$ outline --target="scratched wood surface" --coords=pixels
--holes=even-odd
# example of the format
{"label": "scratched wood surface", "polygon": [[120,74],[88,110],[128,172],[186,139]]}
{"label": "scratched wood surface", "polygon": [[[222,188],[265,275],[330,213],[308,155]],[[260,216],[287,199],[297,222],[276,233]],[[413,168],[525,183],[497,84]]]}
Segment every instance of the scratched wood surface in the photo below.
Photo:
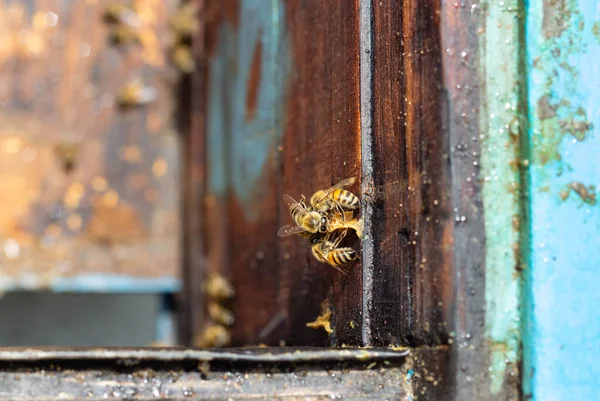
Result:
{"label": "scratched wood surface", "polygon": [[[179,151],[178,138],[172,123],[172,74],[167,74],[164,37],[167,29],[167,17],[176,2],[148,1],[136,3],[141,24],[141,45],[118,49],[109,39],[109,28],[103,19],[105,1],[3,1],[0,5],[0,18],[3,42],[0,52],[0,75],[3,83],[0,88],[0,211],[1,277],[6,287],[23,285],[52,286],[56,279],[96,274],[119,275],[141,278],[176,278],[179,261]],[[116,98],[122,87],[137,77],[156,90],[156,102],[124,112],[118,108]]]}

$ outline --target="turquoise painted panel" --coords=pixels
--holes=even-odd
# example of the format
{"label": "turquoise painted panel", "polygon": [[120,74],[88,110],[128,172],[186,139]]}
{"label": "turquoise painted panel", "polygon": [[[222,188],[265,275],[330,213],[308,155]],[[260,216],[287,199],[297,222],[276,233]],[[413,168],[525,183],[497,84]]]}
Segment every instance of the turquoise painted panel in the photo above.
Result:
{"label": "turquoise painted panel", "polygon": [[277,151],[276,145],[283,134],[283,118],[285,105],[286,85],[291,66],[290,45],[285,29],[285,3],[279,0],[263,1],[244,0],[240,2],[239,19],[235,27],[230,21],[224,21],[220,28],[217,48],[219,52],[212,59],[210,67],[208,113],[208,136],[209,190],[218,195],[224,194],[229,186],[244,208],[248,220],[256,220],[259,216],[253,205],[260,205],[266,182],[262,182],[264,173],[276,165],[268,165]]}
{"label": "turquoise painted panel", "polygon": [[159,278],[140,278],[122,275],[100,274],[92,274],[90,275],[82,275],[74,277],[54,278],[49,282],[40,278],[35,276],[7,277],[0,277],[0,287],[2,291],[33,290],[47,289],[56,292],[87,292],[110,293],[174,293],[181,290],[181,284],[180,280],[169,277]]}
{"label": "turquoise painted panel", "polygon": [[595,0],[530,0],[527,5],[526,28],[529,115],[530,167],[530,267],[527,271],[526,318],[524,325],[524,391],[537,401],[600,400],[600,231],[600,210],[596,202],[596,188],[600,183],[600,31],[600,3]]}
{"label": "turquoise painted panel", "polygon": [[[480,52],[484,86],[480,116],[482,129],[480,139],[481,146],[480,173],[483,179],[482,188],[486,236],[486,273],[485,277],[486,323],[486,338],[490,351],[490,365],[488,369],[491,381],[490,394],[499,394],[505,383],[505,378],[515,376],[519,356],[520,336],[520,305],[522,289],[521,276],[516,273],[520,263],[518,250],[521,242],[520,229],[521,191],[522,187],[518,167],[521,154],[520,143],[513,139],[519,137],[520,128],[519,107],[522,101],[520,93],[519,48],[519,35],[522,25],[519,15],[519,0],[488,3],[485,18],[486,34],[482,36]],[[473,166],[475,172],[478,166]]]}

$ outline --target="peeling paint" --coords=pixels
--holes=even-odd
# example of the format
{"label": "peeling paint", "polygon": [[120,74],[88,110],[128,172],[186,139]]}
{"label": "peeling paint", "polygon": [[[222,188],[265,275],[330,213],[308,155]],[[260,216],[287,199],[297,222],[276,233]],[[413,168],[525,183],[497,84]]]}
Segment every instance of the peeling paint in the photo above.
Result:
{"label": "peeling paint", "polygon": [[596,0],[530,0],[526,11],[528,96],[530,126],[528,135],[533,161],[529,166],[530,243],[529,248],[530,268],[524,272],[526,283],[523,335],[523,390],[525,398],[537,401],[596,399],[600,391],[598,360],[600,356],[600,329],[597,322],[597,305],[600,301],[600,249],[599,245],[600,211],[595,205],[595,189],[600,182],[599,141],[597,126],[600,122],[600,95],[598,90],[600,59],[600,44],[597,36],[600,11]]}
{"label": "peeling paint", "polygon": [[[486,315],[485,330],[490,352],[490,362],[491,394],[498,394],[502,389],[509,364],[517,365],[520,341],[519,328],[519,309],[521,285],[520,275],[514,273],[520,269],[520,183],[519,168],[522,164],[520,146],[522,125],[519,113],[522,102],[519,87],[520,81],[519,60],[520,0],[488,4],[485,22],[486,27],[482,55],[485,91],[482,95],[481,129],[483,133],[481,148],[481,175],[484,179],[483,194],[486,236]],[[552,108],[543,109],[544,113],[551,114]],[[506,216],[517,216],[511,219]]]}
{"label": "peeling paint", "polygon": [[[249,220],[255,220],[259,217],[257,211],[264,192],[260,190],[267,182],[261,184],[262,175],[268,170],[268,162],[276,152],[275,145],[283,134],[283,121],[287,80],[291,63],[288,38],[285,28],[285,3],[280,0],[260,2],[246,0],[240,2],[239,19],[236,27],[228,20],[224,21],[219,31],[218,52],[211,61],[209,83],[208,140],[209,188],[213,193],[224,194],[229,188],[244,206],[243,210]],[[256,46],[246,46],[251,42]]]}

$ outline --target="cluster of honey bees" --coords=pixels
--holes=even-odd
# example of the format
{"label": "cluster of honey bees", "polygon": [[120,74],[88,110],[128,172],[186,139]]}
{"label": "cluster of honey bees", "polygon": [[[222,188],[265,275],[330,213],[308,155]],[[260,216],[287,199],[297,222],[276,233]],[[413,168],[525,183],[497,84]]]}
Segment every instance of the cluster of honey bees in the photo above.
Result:
{"label": "cluster of honey bees", "polygon": [[[185,2],[169,17],[169,28],[168,42],[165,46],[169,48],[168,52],[172,63],[179,72],[190,73],[195,69],[195,61],[191,49],[191,41],[193,34],[198,31],[199,25],[197,14],[197,7],[195,3]],[[134,5],[118,2],[108,4],[104,10],[104,19],[109,25],[109,36],[114,44],[125,47],[135,45],[141,45],[149,40],[142,40],[143,25]],[[145,85],[141,80],[137,79],[126,84],[122,89],[117,99],[120,106],[125,107],[143,106],[156,100],[157,92],[155,88]]]}
{"label": "cluster of honey bees", "polygon": [[222,347],[228,345],[231,341],[231,335],[229,329],[235,321],[233,313],[223,305],[235,295],[234,288],[228,280],[219,274],[210,274],[207,278],[204,287],[204,291],[208,315],[211,321],[204,329],[194,340],[194,345],[200,347],[205,348]]}
{"label": "cluster of honey bees", "polygon": [[195,68],[195,61],[191,49],[191,40],[193,35],[198,31],[199,27],[197,14],[198,10],[195,3],[187,3],[182,5],[170,19],[170,24],[171,32],[174,36],[173,41],[174,43],[170,51],[171,60],[176,67],[183,73],[191,73]]}
{"label": "cluster of honey bees", "polygon": [[115,44],[127,46],[125,45],[139,44],[140,42],[139,32],[138,32],[141,22],[136,12],[130,5],[124,4],[121,2],[115,2],[107,5],[104,11],[104,17],[106,22],[110,24],[110,38]]}
{"label": "cluster of honey bees", "polygon": [[350,247],[339,247],[350,229],[354,230],[359,238],[362,238],[363,222],[359,216],[360,208],[360,200],[355,194],[343,188],[351,186],[356,182],[356,177],[342,180],[327,190],[320,190],[314,193],[307,204],[304,195],[297,201],[285,193],[283,197],[288,206],[294,225],[285,225],[277,233],[281,238],[296,234],[309,240],[314,257],[320,262],[326,263],[340,271],[342,266],[357,259],[357,251]]}

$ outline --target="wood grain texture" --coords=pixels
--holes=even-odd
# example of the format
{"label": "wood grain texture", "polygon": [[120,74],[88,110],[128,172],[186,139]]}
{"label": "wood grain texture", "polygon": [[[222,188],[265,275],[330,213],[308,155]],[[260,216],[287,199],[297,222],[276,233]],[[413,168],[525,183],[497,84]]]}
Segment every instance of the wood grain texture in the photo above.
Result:
{"label": "wood grain texture", "polygon": [[[24,276],[37,287],[52,286],[56,279],[94,275],[123,276],[143,278],[178,278],[179,252],[179,144],[171,116],[173,104],[169,70],[164,56],[166,44],[161,41],[167,30],[167,18],[175,2],[144,2],[139,10],[144,44],[120,49],[110,43],[107,26],[102,17],[107,2],[41,1],[0,3],[0,19],[4,44],[0,52],[0,123],[3,128],[0,137],[0,243],[5,251],[2,255],[2,279],[6,287],[23,285]],[[157,92],[156,102],[124,112],[117,107],[116,97],[124,86],[137,76]]]}
{"label": "wood grain texture", "polygon": [[427,2],[408,2],[404,4],[387,2],[372,7],[372,83],[373,87],[372,118],[373,139],[372,146],[374,190],[372,223],[374,254],[371,310],[371,342],[375,344],[406,343],[417,345],[441,343],[448,337],[448,322],[452,291],[451,270],[451,236],[453,224],[450,220],[449,167],[447,161],[448,149],[443,129],[439,19],[436,14],[436,6]]}
{"label": "wood grain texture", "polygon": [[[309,198],[314,191],[327,188],[341,180],[353,176],[360,177],[359,74],[359,31],[358,2],[329,2],[288,0],[286,4],[287,28],[292,46],[293,74],[290,79],[282,157],[282,193],[288,193],[297,199],[302,193]],[[291,314],[288,325],[290,340],[296,344],[316,342],[326,344],[325,332],[306,328],[305,324],[319,316],[321,302],[328,302],[333,312],[334,337],[330,340],[335,344],[348,344],[357,345],[361,343],[361,290],[362,276],[359,261],[345,267],[348,273],[343,275],[326,265],[315,261],[305,239],[293,237],[280,241],[281,284],[280,293]],[[282,225],[290,222],[289,213],[285,207],[280,210],[280,221]],[[349,189],[358,194],[358,185]],[[349,244],[359,247],[357,239]]]}
{"label": "wood grain texture", "polygon": [[206,83],[205,125],[206,191],[204,198],[204,242],[207,271],[217,271],[233,280],[237,293],[232,305],[237,320],[231,331],[234,344],[328,344],[326,332],[305,327],[321,313],[321,305],[326,300],[334,311],[336,331],[335,343],[359,343],[361,294],[359,262],[348,267],[349,274],[343,275],[314,259],[307,241],[299,237],[281,239],[275,234],[282,225],[291,223],[288,208],[281,196],[286,193],[299,200],[301,193],[309,197],[315,190],[327,188],[343,178],[360,175],[358,87],[358,31],[357,2],[351,7],[314,2],[284,1],[258,2],[244,1],[215,2],[208,0],[204,8],[206,73],[199,73]]}

